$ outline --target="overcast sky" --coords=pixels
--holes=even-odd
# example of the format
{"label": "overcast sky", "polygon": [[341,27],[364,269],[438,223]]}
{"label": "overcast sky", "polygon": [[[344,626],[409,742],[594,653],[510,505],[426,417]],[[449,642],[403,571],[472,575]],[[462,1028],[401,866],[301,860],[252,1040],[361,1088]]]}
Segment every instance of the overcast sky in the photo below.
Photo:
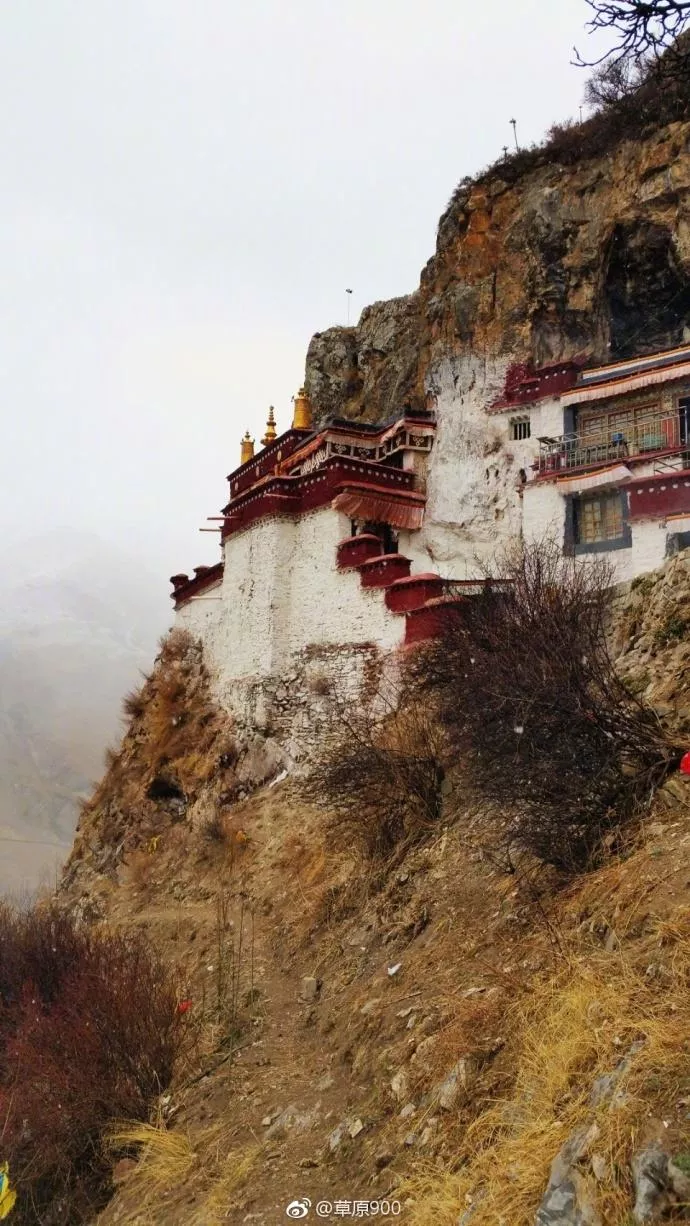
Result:
{"label": "overcast sky", "polygon": [[162,577],[217,557],[217,540],[197,531],[226,499],[225,475],[238,463],[240,436],[248,426],[259,439],[269,402],[275,404],[279,428],[287,428],[311,333],[346,320],[346,287],[353,288],[353,318],[369,302],[411,291],[434,247],[436,222],[458,180],[495,159],[512,136],[508,120],[515,115],[522,144],[539,140],[552,121],[577,116],[585,78],[570,62],[572,44],[586,45],[584,0],[211,0],[6,0],[0,7],[0,253],[0,401],[4,422],[0,455],[0,524],[6,539],[35,533],[47,524],[94,530],[144,558]]}

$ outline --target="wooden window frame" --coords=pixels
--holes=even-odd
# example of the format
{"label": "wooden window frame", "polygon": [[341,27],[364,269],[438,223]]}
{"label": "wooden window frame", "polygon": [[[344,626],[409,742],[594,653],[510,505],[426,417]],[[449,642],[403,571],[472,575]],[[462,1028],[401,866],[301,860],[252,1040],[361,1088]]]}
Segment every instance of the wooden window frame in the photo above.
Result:
{"label": "wooden window frame", "polygon": [[[628,520],[628,503],[626,491],[614,489],[604,489],[566,497],[566,512],[564,552],[571,555],[607,552],[630,547],[632,543],[631,529]],[[583,508],[596,503],[608,502],[612,503],[616,498],[620,500],[620,514],[616,516],[616,527],[620,526],[620,532],[615,536],[607,536],[589,540],[582,540]],[[602,520],[606,525],[606,514],[604,510]]]}

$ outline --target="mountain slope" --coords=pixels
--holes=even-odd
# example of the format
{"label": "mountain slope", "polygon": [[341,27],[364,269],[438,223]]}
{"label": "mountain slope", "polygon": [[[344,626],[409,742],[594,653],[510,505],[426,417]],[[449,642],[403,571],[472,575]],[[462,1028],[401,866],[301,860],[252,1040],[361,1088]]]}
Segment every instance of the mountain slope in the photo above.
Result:
{"label": "mountain slope", "polygon": [[39,540],[17,543],[0,554],[4,583],[0,607],[0,826],[3,840],[0,864],[0,890],[35,884],[67,850],[73,833],[79,798],[89,792],[92,780],[101,773],[104,749],[120,732],[119,718],[122,696],[152,657],[156,637],[165,627],[165,610],[157,581],[131,559],[90,534],[56,530]]}

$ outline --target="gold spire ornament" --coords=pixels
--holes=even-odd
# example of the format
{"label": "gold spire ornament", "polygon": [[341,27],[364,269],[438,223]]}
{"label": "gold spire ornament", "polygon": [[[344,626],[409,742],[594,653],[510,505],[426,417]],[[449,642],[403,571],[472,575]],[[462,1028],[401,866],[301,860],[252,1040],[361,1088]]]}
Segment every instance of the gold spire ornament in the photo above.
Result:
{"label": "gold spire ornament", "polygon": [[274,407],[270,405],[269,409],[265,435],[261,440],[261,443],[264,448],[275,440],[277,436]]}
{"label": "gold spire ornament", "polygon": [[294,404],[294,409],[292,427],[294,429],[310,429],[312,426],[312,413],[311,404],[304,387],[301,387],[297,395],[293,398]]}
{"label": "gold spire ornament", "polygon": [[254,441],[250,436],[248,429],[241,441],[241,455],[240,464],[243,465],[254,457]]}

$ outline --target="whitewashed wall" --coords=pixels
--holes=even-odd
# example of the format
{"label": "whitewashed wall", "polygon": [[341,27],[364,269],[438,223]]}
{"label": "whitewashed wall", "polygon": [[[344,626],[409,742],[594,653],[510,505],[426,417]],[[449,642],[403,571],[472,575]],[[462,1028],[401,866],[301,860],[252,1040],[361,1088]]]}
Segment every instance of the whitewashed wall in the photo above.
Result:
{"label": "whitewashed wall", "polygon": [[295,653],[328,647],[349,647],[372,643],[384,653],[404,641],[405,619],[387,610],[382,589],[363,589],[358,572],[336,570],[337,543],[350,533],[349,518],[327,507],[294,519],[274,518],[263,520],[228,538],[225,545],[222,601],[204,606],[200,599],[188,602],[179,612],[178,621],[203,639],[207,662],[221,692],[228,694],[236,681],[276,676],[289,669]]}
{"label": "whitewashed wall", "polygon": [[668,532],[665,520],[648,520],[634,521],[632,525],[632,548],[623,552],[629,555],[628,567],[629,573],[623,577],[627,578],[634,578],[653,570],[662,565],[666,555]]}
{"label": "whitewashed wall", "polygon": [[523,495],[523,526],[524,540],[529,543],[542,538],[547,535],[551,535],[559,542],[564,541],[565,525],[565,499],[554,482],[534,482],[527,485]]}
{"label": "whitewashed wall", "polygon": [[[436,395],[437,434],[430,458],[427,482],[427,505],[422,530],[417,533],[399,533],[399,549],[412,559],[414,570],[433,571],[451,579],[473,577],[504,547],[522,536],[522,469],[529,482],[534,476],[532,466],[539,452],[538,436],[563,433],[563,412],[557,400],[550,397],[531,408],[518,406],[504,412],[488,414],[487,409],[501,396],[510,359],[491,359],[473,355],[443,363],[429,378],[428,389]],[[524,440],[510,439],[510,420],[530,414],[531,438]]]}
{"label": "whitewashed wall", "polygon": [[216,584],[206,589],[199,595],[186,602],[180,609],[175,612],[175,625],[186,630],[196,638],[206,639],[217,633],[218,626],[222,619],[223,614],[222,601],[222,583],[220,579]]}

